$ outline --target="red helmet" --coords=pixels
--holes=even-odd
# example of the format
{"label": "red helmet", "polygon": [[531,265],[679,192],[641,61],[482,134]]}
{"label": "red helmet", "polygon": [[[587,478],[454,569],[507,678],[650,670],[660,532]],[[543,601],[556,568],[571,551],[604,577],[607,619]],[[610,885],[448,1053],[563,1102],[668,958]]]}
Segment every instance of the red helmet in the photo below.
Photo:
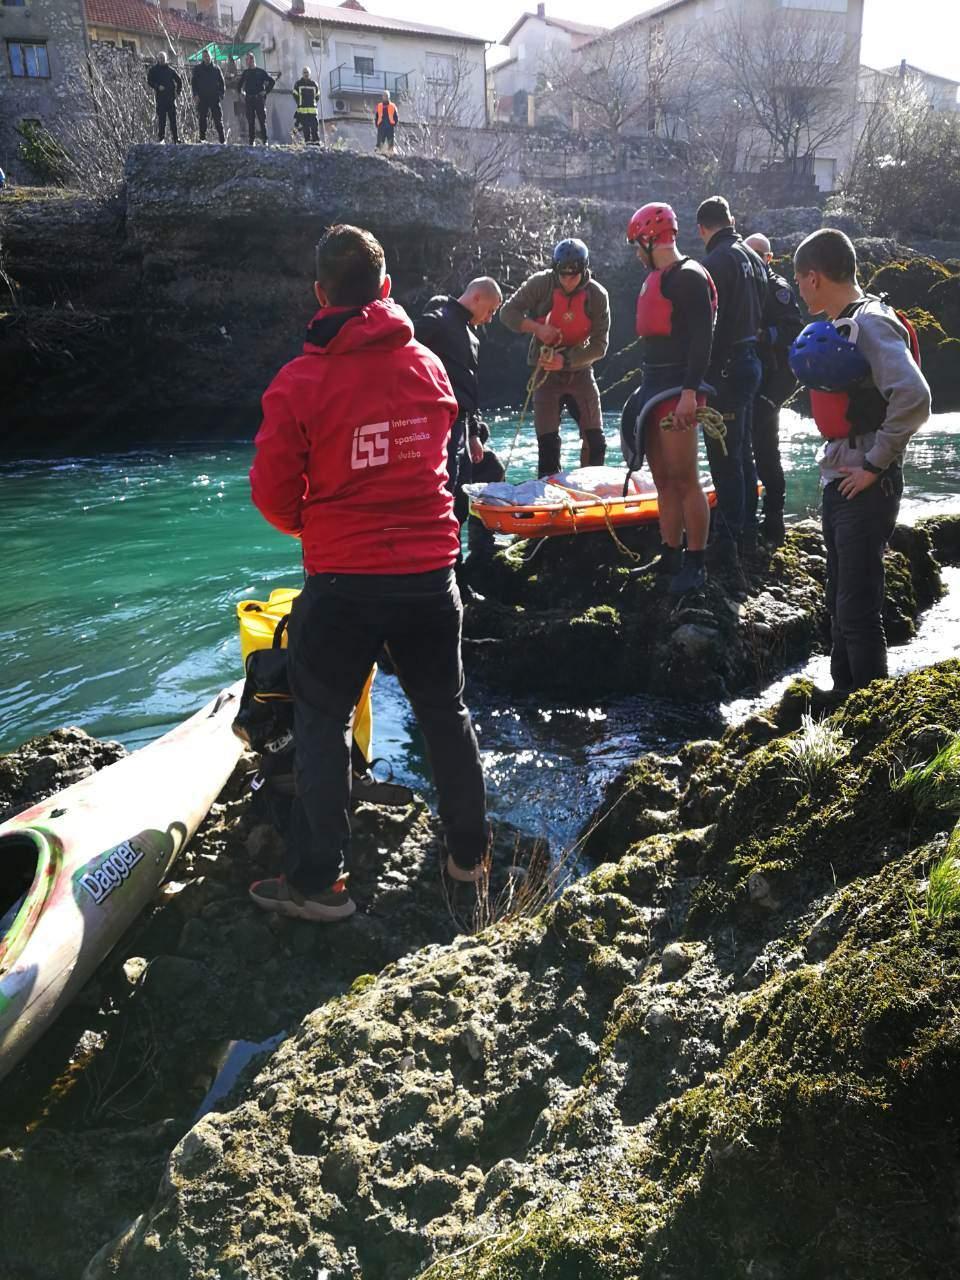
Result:
{"label": "red helmet", "polygon": [[648,253],[656,244],[670,244],[675,243],[678,231],[677,217],[672,207],[664,203],[653,202],[644,205],[634,213],[628,225],[627,238],[629,243],[639,243]]}

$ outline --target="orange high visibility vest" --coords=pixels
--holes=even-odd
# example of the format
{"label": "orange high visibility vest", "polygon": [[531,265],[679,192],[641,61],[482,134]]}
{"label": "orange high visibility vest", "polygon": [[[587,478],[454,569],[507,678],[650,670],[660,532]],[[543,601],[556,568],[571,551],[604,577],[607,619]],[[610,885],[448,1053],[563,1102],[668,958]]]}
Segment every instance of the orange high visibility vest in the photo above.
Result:
{"label": "orange high visibility vest", "polygon": [[380,126],[383,122],[384,110],[386,107],[387,121],[392,126],[396,126],[398,115],[396,106],[391,102],[384,104],[382,101],[377,104],[375,117],[377,126]]}

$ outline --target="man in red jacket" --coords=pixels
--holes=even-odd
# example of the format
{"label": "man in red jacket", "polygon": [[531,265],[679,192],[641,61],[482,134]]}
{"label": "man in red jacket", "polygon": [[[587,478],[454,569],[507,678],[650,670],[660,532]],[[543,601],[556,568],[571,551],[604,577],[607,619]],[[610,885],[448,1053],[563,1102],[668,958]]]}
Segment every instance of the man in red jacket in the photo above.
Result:
{"label": "man in red jacket", "polygon": [[367,675],[385,644],[424,734],[438,792],[438,809],[447,847],[447,872],[455,881],[479,881],[488,843],[484,785],[477,743],[464,701],[460,645],[462,609],[452,570],[459,550],[459,531],[446,481],[446,443],[459,409],[439,359],[414,340],[412,322],[390,298],[383,249],[369,232],[342,224],[329,229],[317,245],[315,292],[321,307],[309,326],[302,355],[284,366],[265,392],[251,480],[253,502],[270,524],[302,541],[307,582],[292,611],[289,627],[289,674],[294,703],[297,796],[293,807],[285,876],[255,883],[249,892],[259,907],[319,922],[343,919],[356,909],[346,886],[345,862],[349,844],[351,716]]}

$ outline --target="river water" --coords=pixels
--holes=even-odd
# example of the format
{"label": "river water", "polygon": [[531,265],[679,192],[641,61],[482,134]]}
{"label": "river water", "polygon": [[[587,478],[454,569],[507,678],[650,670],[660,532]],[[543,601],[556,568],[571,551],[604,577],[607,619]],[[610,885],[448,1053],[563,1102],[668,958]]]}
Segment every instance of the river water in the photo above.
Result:
{"label": "river water", "polygon": [[[5,677],[0,686],[0,752],[59,725],[78,724],[97,737],[118,739],[129,747],[141,745],[187,716],[217,689],[242,675],[234,607],[243,598],[265,598],[273,586],[300,585],[299,545],[270,528],[250,505],[247,478],[253,446],[248,441],[172,448],[149,446],[91,457],[27,456],[0,464],[0,527],[8,593],[0,624]],[[468,690],[483,753],[494,815],[563,844],[596,804],[601,785],[623,762],[645,749],[660,750],[717,728],[717,714],[649,698],[623,699],[584,710],[556,703],[498,703],[478,690]],[[910,448],[902,519],[960,504],[960,414],[938,415]],[[376,755],[389,759],[396,777],[430,794],[422,744],[396,680],[380,675],[374,693]],[[816,512],[816,435],[811,423],[786,410],[781,424],[789,513],[795,518]],[[897,671],[956,651],[960,626],[960,581],[954,572],[950,597],[933,612],[921,639],[892,657]],[[536,445],[529,423],[522,429],[512,456],[510,479],[524,478],[535,472]],[[503,457],[510,452],[518,419],[502,414],[491,423],[495,445]],[[575,465],[578,449],[574,428],[565,427],[564,465]],[[609,462],[619,463],[615,415],[608,415]],[[724,709],[725,717],[741,714],[752,705],[745,702]]]}

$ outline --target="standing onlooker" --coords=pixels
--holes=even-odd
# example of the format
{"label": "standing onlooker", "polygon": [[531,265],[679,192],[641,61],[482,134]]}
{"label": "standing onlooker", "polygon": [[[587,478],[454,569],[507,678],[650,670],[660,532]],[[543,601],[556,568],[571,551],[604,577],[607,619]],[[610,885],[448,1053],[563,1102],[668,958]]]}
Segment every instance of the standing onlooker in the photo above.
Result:
{"label": "standing onlooker", "polygon": [[717,567],[737,568],[738,549],[748,553],[756,549],[757,480],[751,438],[752,407],[761,379],[761,368],[756,348],[768,283],[764,265],[737,233],[727,200],[719,195],[703,201],[697,212],[698,231],[707,251],[703,264],[717,288],[718,306],[707,382],[717,389],[714,404],[726,418],[725,452],[717,438],[707,436],[707,453],[717,497],[713,557]]}
{"label": "standing onlooker", "polygon": [[911,436],[929,419],[931,405],[930,389],[914,357],[913,337],[895,311],[879,298],[862,292],[858,282],[855,248],[846,235],[836,229],[820,229],[802,241],[794,256],[794,272],[800,296],[812,315],[825,315],[835,328],[822,343],[814,343],[808,378],[796,358],[805,341],[802,334],[794,348],[794,367],[811,390],[811,403],[816,424],[825,441],[820,457],[823,531],[827,554],[826,600],[832,623],[831,674],[838,697],[887,675],[887,655],[882,613],[885,589],[883,551],[896,523],[903,488],[902,459]]}
{"label": "standing onlooker", "polygon": [[300,129],[306,143],[319,143],[318,118],[319,84],[312,78],[309,67],[303,67],[300,79],[295,82],[292,92],[296,102],[295,115],[295,123]]}
{"label": "standing onlooker", "polygon": [[199,136],[200,142],[205,141],[208,115],[212,116],[219,140],[222,145],[225,141],[221,103],[225,92],[224,78],[218,66],[213,63],[209,49],[202,50],[201,62],[194,67],[191,79],[191,89],[198,112]]}
{"label": "standing onlooker", "polygon": [[245,68],[236,85],[237,90],[244,98],[248,132],[248,145],[254,145],[255,135],[255,122],[259,122],[262,144],[267,145],[267,138],[265,112],[265,102],[267,94],[274,88],[275,80],[264,69],[257,67],[254,55],[248,52],[245,61]]}
{"label": "standing onlooker", "polygon": [[317,921],[343,920],[356,909],[346,884],[346,861],[350,840],[350,740],[353,709],[383,645],[422,728],[433,772],[451,879],[476,883],[482,879],[489,840],[482,769],[477,742],[463,695],[461,648],[462,605],[452,570],[459,548],[459,531],[446,481],[447,441],[458,407],[439,359],[417,341],[407,314],[390,299],[383,248],[367,230],[339,224],[326,231],[316,249],[315,293],[321,307],[308,328],[303,354],[283,367],[266,390],[251,477],[253,503],[272,525],[300,540],[308,579],[290,614],[289,675],[294,704],[296,792],[287,851],[287,875],[253,884],[252,899],[265,910]]}
{"label": "standing onlooker", "polygon": [[789,366],[789,347],[805,325],[794,292],[784,277],[775,272],[771,265],[773,255],[768,237],[756,232],[743,241],[762,259],[767,273],[767,289],[761,328],[758,333],[758,353],[762,368],[762,381],[753,406],[752,435],[757,474],[764,490],[763,515],[760,531],[768,543],[777,547],[784,542],[785,479],[779,450],[779,413],[781,407],[796,388],[796,380]]}
{"label": "standing onlooker", "polygon": [[399,119],[399,114],[396,106],[391,100],[390,91],[384,90],[381,97],[381,101],[377,104],[374,115],[377,132],[376,139],[376,150],[390,155],[394,153],[395,137],[395,129]]}
{"label": "standing onlooker", "polygon": [[176,109],[176,97],[180,94],[182,87],[181,78],[173,68],[168,65],[166,52],[159,51],[156,62],[149,70],[147,79],[148,85],[155,93],[158,136],[160,142],[165,141],[165,126],[169,119],[172,139],[175,144],[179,142]]}
{"label": "standing onlooker", "polygon": [[563,404],[574,401],[581,440],[580,466],[602,465],[606,449],[599,392],[592,365],[607,353],[610,324],[609,298],[606,289],[591,276],[588,246],[578,238],[565,238],[554,247],[551,268],[531,275],[504,304],[499,318],[510,331],[531,335],[527,361],[535,370],[536,381],[533,396],[534,424],[538,447],[538,476],[542,478],[560,472],[562,451],[560,428]]}

